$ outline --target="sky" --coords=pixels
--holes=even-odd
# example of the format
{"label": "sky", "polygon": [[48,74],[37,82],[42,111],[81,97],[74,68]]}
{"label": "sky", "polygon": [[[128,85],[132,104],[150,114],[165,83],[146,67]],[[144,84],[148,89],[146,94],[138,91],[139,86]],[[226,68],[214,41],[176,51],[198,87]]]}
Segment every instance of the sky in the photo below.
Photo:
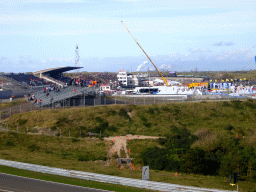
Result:
{"label": "sky", "polygon": [[32,72],[48,68],[66,66],[74,66],[76,57],[75,49],[78,44],[80,57],[79,66],[84,67],[79,71],[98,72],[116,72],[121,69],[129,71],[141,71],[154,70],[153,66],[139,47],[120,22],[122,21],[160,70],[177,71],[190,71],[196,69],[200,71],[214,71],[225,70],[230,71],[255,69],[256,41],[256,0],[144,0],[0,0],[0,72]]}

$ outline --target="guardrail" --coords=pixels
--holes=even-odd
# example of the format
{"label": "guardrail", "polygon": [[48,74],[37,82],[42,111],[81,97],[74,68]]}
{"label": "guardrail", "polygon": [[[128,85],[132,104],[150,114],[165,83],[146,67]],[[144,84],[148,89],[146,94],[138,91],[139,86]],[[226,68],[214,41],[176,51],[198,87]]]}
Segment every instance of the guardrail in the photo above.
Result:
{"label": "guardrail", "polygon": [[201,188],[188,186],[173,184],[158,182],[150,181],[135,179],[106,175],[93,173],[71,170],[69,170],[44,166],[13,161],[0,159],[0,165],[8,166],[10,167],[32,171],[44,173],[57,175],[75,178],[81,179],[90,180],[101,182],[114,184],[118,184],[128,186],[148,189],[162,191],[181,191],[186,192],[184,191],[197,192],[230,192],[232,191],[213,189],[205,188]]}

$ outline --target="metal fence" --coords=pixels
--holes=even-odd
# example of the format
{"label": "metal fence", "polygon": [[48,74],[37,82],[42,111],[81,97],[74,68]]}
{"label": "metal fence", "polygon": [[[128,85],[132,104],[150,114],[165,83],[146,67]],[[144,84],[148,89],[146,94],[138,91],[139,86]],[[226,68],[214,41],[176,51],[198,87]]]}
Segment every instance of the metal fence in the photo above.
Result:
{"label": "metal fence", "polygon": [[31,164],[12,161],[0,159],[0,165],[21,169],[38,172],[57,175],[75,178],[95,181],[114,184],[119,184],[121,185],[148,189],[162,191],[173,191],[171,192],[181,191],[186,192],[184,191],[191,192],[229,192],[226,190],[220,190],[216,189],[204,188],[195,187],[173,184],[150,181],[135,179],[107,175],[92,173],[72,170],[68,170],[59,168],[55,168],[44,166]]}
{"label": "metal fence", "polygon": [[9,107],[1,108],[0,111],[0,120],[11,116],[13,114],[18,113],[29,112],[27,111],[37,110],[38,108],[34,105],[31,103],[25,103],[23,104]]}

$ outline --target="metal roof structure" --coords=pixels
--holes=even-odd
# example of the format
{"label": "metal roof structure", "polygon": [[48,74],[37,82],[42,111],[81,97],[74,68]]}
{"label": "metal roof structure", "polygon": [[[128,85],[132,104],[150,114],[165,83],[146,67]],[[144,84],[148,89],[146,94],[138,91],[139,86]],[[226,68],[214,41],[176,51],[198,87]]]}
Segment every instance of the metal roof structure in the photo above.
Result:
{"label": "metal roof structure", "polygon": [[76,69],[84,68],[82,67],[76,67],[66,66],[64,67],[58,67],[52,68],[41,70],[34,72],[32,73],[35,75],[43,74],[46,73],[50,75],[50,76],[53,75],[60,73],[61,73],[69,71]]}

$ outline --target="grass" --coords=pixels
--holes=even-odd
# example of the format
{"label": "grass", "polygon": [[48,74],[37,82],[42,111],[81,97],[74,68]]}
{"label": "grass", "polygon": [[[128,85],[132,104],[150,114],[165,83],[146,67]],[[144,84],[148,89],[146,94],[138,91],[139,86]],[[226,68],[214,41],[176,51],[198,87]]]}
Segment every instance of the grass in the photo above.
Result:
{"label": "grass", "polygon": [[[142,177],[140,169],[143,166],[140,157],[141,152],[147,147],[160,146],[157,141],[152,139],[140,140],[132,140],[128,141],[128,151],[130,148],[130,152],[129,156],[135,160],[133,162],[135,170],[130,169],[124,165],[122,170],[119,169],[116,160],[110,160],[110,166],[105,166],[104,161],[93,161],[86,159],[83,161],[79,160],[76,154],[84,152],[80,154],[87,154],[88,151],[97,151],[98,157],[102,154],[106,155],[107,151],[111,146],[111,144],[100,140],[101,139],[89,138],[80,140],[72,138],[59,138],[47,136],[31,135],[11,133],[0,133],[1,149],[0,158],[3,159],[11,160],[60,168],[90,172],[139,179]],[[228,178],[217,176],[208,176],[178,173],[177,178],[174,172],[160,171],[150,169],[150,180],[155,181],[199,187],[216,188],[230,190],[232,190],[228,182]],[[240,191],[249,192],[256,188],[256,183],[242,181],[238,183]],[[4,170],[0,167],[1,173]],[[62,180],[61,178],[58,182]]]}
{"label": "grass", "polygon": [[[28,163],[39,164],[43,165],[68,169],[99,173],[104,174],[113,175],[131,178],[141,179],[141,172],[138,168],[142,166],[139,162],[134,161],[135,170],[131,170],[127,168],[120,170],[117,165],[116,161],[112,161],[109,167],[104,166],[103,162],[81,162],[77,160],[64,159],[53,154],[44,154],[40,153],[40,150],[36,152],[31,152],[28,150],[24,151],[20,151],[18,146],[16,150],[9,146],[9,149],[5,150],[1,150],[0,158],[19,161]],[[176,177],[174,172],[160,171],[154,170],[150,170],[150,180],[155,181],[199,187],[216,188],[228,190],[232,189],[228,182],[228,178],[217,176],[207,176],[191,174],[187,174],[179,173]],[[0,166],[0,172],[23,176],[28,177],[41,179],[70,184],[104,189],[108,190],[124,191],[122,188],[122,190],[118,187],[114,189],[111,184],[109,188],[104,188],[96,182],[85,181],[69,178],[38,173],[10,168],[8,167]],[[139,153],[143,151],[143,146],[152,147],[158,145],[156,140],[147,139],[149,140],[133,140],[129,141],[128,146],[130,149],[130,156],[133,158],[139,157]],[[256,183],[242,181],[238,182],[239,186],[239,190],[242,192],[253,192],[254,189],[256,189]],[[26,159],[27,156],[30,159]],[[106,184],[102,184],[103,186]]]}
{"label": "grass", "polygon": [[150,191],[154,191],[152,190],[142,189],[120,185],[108,184],[94,181],[78,179],[66,177],[61,176],[35,172],[24,170],[14,168],[5,166],[0,166],[0,172],[3,173],[9,174],[26,177],[38,179],[42,180],[55,182],[73,185],[87,187],[99,189],[115,191],[137,192],[141,191],[145,192]]}
{"label": "grass", "polygon": [[228,132],[225,128],[232,125],[234,134],[249,134],[249,130],[254,128],[254,122],[256,119],[256,100],[240,102],[239,101],[223,102],[186,103],[157,104],[136,106],[134,105],[119,105],[78,108],[31,111],[31,112],[15,114],[8,118],[2,126],[6,127],[8,123],[9,129],[16,130],[18,125],[20,131],[26,132],[28,126],[29,132],[33,132],[35,127],[39,127],[43,133],[50,129],[52,133],[59,134],[61,129],[62,136],[68,136],[70,130],[72,136],[79,137],[81,129],[82,136],[87,136],[89,131],[96,133],[100,132],[104,135],[115,135],[138,134],[156,136],[164,136],[171,133],[170,127],[186,128],[193,133],[202,129],[208,129],[215,132],[220,132],[224,134]]}
{"label": "grass", "polygon": [[14,106],[19,105],[26,103],[28,103],[28,101],[24,99],[19,99],[15,100],[11,102],[0,103],[0,110],[2,108]]}
{"label": "grass", "polygon": [[[8,118],[4,127],[8,123],[9,129],[16,130],[18,125],[20,132],[26,132],[28,126],[30,132],[37,132],[37,126],[42,134],[46,134],[50,128],[50,133],[58,136],[61,128],[61,135],[67,137],[70,129],[72,138],[19,134],[21,136],[17,138],[17,134],[4,138],[6,133],[1,133],[0,136],[4,136],[3,142],[0,146],[0,158],[30,163],[62,168],[133,178],[141,179],[141,171],[137,168],[142,166],[140,155],[145,148],[160,145],[154,140],[133,140],[128,142],[128,151],[130,148],[130,157],[134,158],[135,171],[127,168],[120,170],[116,161],[111,161],[110,166],[104,166],[104,161],[93,161],[106,156],[106,150],[110,149],[111,144],[99,139],[85,138],[89,131],[106,135],[120,135],[133,134],[157,136],[164,136],[171,133],[170,128],[174,126],[188,129],[194,134],[201,134],[205,129],[214,133],[207,141],[198,141],[194,146],[210,145],[216,134],[231,135],[240,137],[245,136],[243,141],[245,145],[256,147],[255,137],[256,100],[249,100],[242,102],[236,101],[228,102],[180,103],[136,106],[134,105],[120,105],[79,108],[33,111],[25,113],[15,114]],[[163,171],[150,170],[150,180],[155,181],[167,182],[185,185],[190,185],[199,187],[216,188],[231,190],[232,189],[228,182],[228,178],[217,176],[208,176],[178,173],[176,178],[175,173]],[[256,187],[254,182],[239,181],[239,187],[240,191],[252,192]],[[79,140],[80,130],[84,139]]]}

